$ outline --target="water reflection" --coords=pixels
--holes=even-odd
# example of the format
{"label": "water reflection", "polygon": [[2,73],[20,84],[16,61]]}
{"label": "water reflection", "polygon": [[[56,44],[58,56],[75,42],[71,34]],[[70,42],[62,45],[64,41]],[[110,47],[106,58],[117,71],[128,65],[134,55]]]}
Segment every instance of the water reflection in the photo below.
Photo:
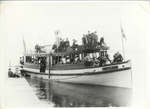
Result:
{"label": "water reflection", "polygon": [[131,97],[131,89],[122,88],[118,88],[101,86],[84,85],[70,84],[64,83],[60,83],[52,81],[45,80],[38,78],[27,78],[27,80],[32,87],[35,88],[36,94],[37,95],[39,99],[47,101],[49,103],[53,102],[55,105],[55,107],[98,107],[117,106],[128,106],[130,105]]}

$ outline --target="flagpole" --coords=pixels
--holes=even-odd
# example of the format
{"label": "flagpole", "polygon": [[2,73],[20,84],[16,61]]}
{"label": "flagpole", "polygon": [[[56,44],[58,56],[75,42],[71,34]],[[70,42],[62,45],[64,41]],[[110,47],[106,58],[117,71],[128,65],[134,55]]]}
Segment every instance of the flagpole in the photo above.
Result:
{"label": "flagpole", "polygon": [[123,37],[121,38],[122,42],[122,48],[123,58],[125,61],[125,50]]}
{"label": "flagpole", "polygon": [[120,23],[121,32],[122,36],[121,38],[122,42],[122,48],[123,58],[125,61],[125,51],[124,42],[124,38],[126,38],[126,37],[123,30],[122,25],[122,23]]}
{"label": "flagpole", "polygon": [[23,45],[24,49],[24,54],[26,54],[27,50],[26,51],[26,46],[24,38],[24,36],[22,37],[23,41]]}
{"label": "flagpole", "polygon": [[[58,53],[58,49],[60,41],[59,40],[59,36],[57,35],[61,32],[58,30],[56,30],[55,33],[56,38],[56,42],[57,48],[56,49],[56,53]],[[56,59],[57,63],[59,60],[59,56],[57,56],[57,61]]]}

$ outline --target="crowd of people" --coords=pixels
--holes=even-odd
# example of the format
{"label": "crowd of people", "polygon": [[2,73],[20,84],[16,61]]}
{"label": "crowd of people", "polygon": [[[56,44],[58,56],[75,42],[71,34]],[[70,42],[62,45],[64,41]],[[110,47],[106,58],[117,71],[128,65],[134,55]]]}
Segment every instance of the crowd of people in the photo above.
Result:
{"label": "crowd of people", "polygon": [[93,57],[95,58],[91,58],[88,56],[86,56],[84,60],[84,64],[87,66],[103,66],[107,64],[111,64],[116,63],[123,62],[123,58],[121,54],[118,52],[113,55],[113,60],[110,60],[109,56],[108,55],[108,54],[101,56],[97,57],[99,58]]}
{"label": "crowd of people", "polygon": [[93,57],[89,55],[86,56],[81,58],[79,55],[75,55],[75,56],[76,57],[72,58],[68,56],[63,56],[58,58],[54,58],[53,61],[53,65],[58,64],[58,63],[61,64],[77,64],[82,63],[86,66],[103,66],[107,64],[109,64],[123,62],[123,58],[121,54],[118,52],[116,53],[115,53],[112,60],[110,59],[107,53],[104,55],[96,57],[96,56]]}
{"label": "crowd of people", "polygon": [[114,58],[113,62],[116,63],[124,61],[123,60],[123,59],[122,55],[118,52],[114,54],[113,58]]}
{"label": "crowd of people", "polygon": [[[84,64],[86,66],[105,66],[103,65],[109,64],[123,62],[124,59],[123,59],[122,55],[118,52],[113,55],[113,59],[111,61],[110,59],[107,53],[106,53],[103,55],[92,57],[91,56],[87,55],[83,57],[79,55],[80,54],[73,56],[75,57],[67,56],[53,56],[52,63],[52,65],[59,64]],[[46,57],[40,57],[36,60],[37,59],[34,59],[27,57],[27,60],[34,60],[33,63],[38,63],[40,67],[40,72],[45,72],[47,63]],[[11,71],[9,75],[12,76],[12,75]],[[21,61],[22,63],[24,62],[22,61]],[[15,77],[15,74],[14,75]]]}

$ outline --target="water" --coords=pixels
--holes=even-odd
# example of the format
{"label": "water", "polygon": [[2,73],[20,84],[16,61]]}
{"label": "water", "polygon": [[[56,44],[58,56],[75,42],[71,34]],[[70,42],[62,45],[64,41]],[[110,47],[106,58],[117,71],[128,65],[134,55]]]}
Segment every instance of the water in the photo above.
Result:
{"label": "water", "polygon": [[43,100],[47,102],[48,103],[54,103],[54,106],[57,107],[104,107],[113,106],[117,107],[122,106],[129,106],[131,101],[132,90],[130,89],[124,88],[120,88],[101,86],[86,85],[82,85],[63,83],[57,82],[46,80],[45,80],[38,78],[26,78],[29,83],[31,86],[35,91],[38,98],[43,101]]}

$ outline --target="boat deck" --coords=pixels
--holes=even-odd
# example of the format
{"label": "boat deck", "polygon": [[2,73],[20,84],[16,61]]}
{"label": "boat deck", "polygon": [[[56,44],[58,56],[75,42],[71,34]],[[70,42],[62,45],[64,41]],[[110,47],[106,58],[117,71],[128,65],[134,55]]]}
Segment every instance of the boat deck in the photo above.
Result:
{"label": "boat deck", "polygon": [[[90,68],[88,67],[83,64],[57,64],[50,68],[52,70],[62,70],[75,69],[81,69]],[[31,64],[25,64],[24,66],[28,68],[39,69],[40,69],[40,66],[39,65]],[[49,68],[47,65],[47,70]]]}
{"label": "boat deck", "polygon": [[[86,66],[82,63],[77,63],[79,64],[59,64],[53,65],[50,69],[53,70],[67,70],[80,69],[95,68],[100,66]],[[40,65],[36,64],[31,64],[27,63],[23,65],[25,66],[23,67],[35,69],[40,69]],[[127,61],[121,62],[119,63],[107,64],[104,66],[102,67],[113,65],[115,65],[127,63],[129,62],[129,60]],[[47,69],[49,69],[49,68],[48,64],[46,68]]]}

